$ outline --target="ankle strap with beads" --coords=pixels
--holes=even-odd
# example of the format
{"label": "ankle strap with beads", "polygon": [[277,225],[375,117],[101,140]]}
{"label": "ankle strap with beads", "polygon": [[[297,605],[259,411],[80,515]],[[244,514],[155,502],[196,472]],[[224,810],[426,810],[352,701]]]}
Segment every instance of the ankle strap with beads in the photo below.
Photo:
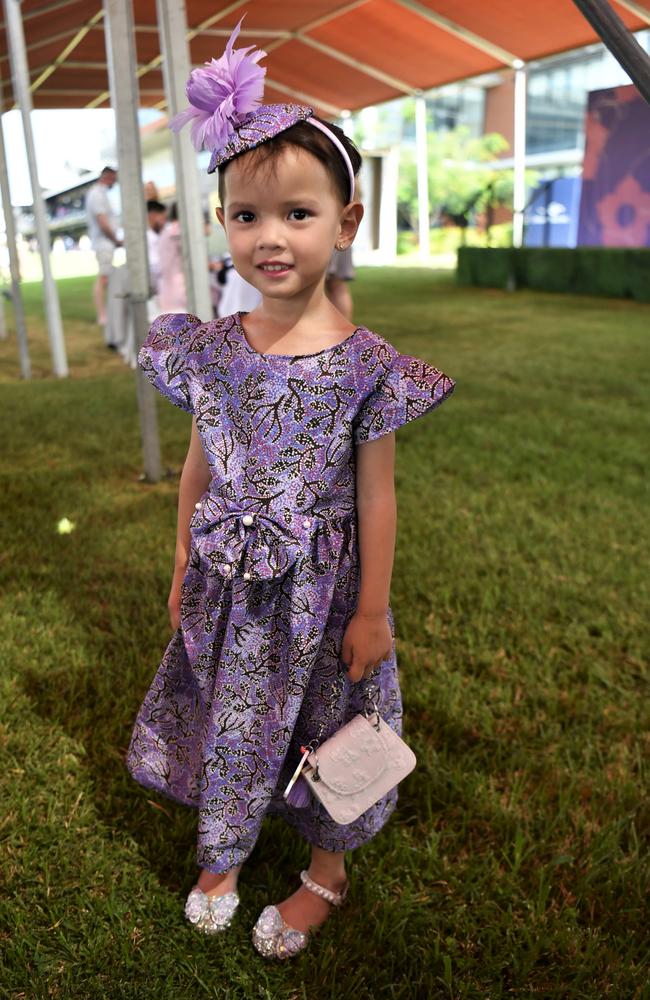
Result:
{"label": "ankle strap with beads", "polygon": [[335,892],[322,886],[311,879],[307,871],[303,870],[300,874],[301,881],[308,890],[321,897],[334,906],[339,906],[344,902],[349,887],[347,883],[344,888],[340,893]]}

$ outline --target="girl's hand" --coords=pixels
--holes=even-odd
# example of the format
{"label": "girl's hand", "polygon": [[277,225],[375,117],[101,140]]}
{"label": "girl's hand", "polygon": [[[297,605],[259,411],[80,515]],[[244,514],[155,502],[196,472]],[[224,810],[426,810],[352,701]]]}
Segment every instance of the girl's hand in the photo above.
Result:
{"label": "girl's hand", "polygon": [[174,572],[170,591],[167,604],[168,608],[170,624],[174,632],[179,628],[180,624],[181,594],[181,587],[185,572],[185,568],[177,567]]}
{"label": "girl's hand", "polygon": [[341,652],[341,658],[348,668],[348,675],[351,681],[355,683],[369,676],[374,668],[391,655],[393,644],[392,635],[387,614],[367,615],[356,613],[350,621],[344,634]]}

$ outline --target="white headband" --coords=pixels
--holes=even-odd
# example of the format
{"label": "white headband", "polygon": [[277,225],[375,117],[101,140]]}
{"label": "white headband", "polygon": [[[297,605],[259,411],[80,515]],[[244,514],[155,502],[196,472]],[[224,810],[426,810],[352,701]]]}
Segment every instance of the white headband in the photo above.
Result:
{"label": "white headband", "polygon": [[306,120],[308,123],[317,128],[326,135],[335,145],[338,149],[345,163],[348,172],[350,188],[350,201],[354,201],[355,179],[354,172],[350,158],[345,148],[339,139],[326,125],[310,116]]}

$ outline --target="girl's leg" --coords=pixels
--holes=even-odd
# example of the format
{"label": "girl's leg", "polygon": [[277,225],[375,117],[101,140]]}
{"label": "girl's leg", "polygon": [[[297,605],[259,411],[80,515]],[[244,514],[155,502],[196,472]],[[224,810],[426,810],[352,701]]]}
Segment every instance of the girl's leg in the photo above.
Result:
{"label": "girl's leg", "polygon": [[[311,927],[321,925],[330,914],[332,907],[328,902],[302,886],[292,895],[277,906],[286,923],[294,929],[306,932]],[[329,852],[316,846],[312,846],[311,861],[308,872],[313,881],[336,892],[342,891],[346,885],[345,860],[345,853]]]}
{"label": "girl's leg", "polygon": [[212,897],[218,897],[230,892],[236,892],[238,876],[242,866],[240,865],[224,873],[212,873],[204,869],[201,870],[197,883],[198,886],[203,892]]}

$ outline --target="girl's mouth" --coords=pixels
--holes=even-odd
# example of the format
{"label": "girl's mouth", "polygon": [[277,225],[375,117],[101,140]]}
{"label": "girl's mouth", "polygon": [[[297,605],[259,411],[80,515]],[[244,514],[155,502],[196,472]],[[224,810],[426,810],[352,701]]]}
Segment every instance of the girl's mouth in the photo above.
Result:
{"label": "girl's mouth", "polygon": [[258,269],[270,276],[274,277],[283,275],[292,269],[293,265],[282,263],[272,264],[262,264],[258,265]]}

